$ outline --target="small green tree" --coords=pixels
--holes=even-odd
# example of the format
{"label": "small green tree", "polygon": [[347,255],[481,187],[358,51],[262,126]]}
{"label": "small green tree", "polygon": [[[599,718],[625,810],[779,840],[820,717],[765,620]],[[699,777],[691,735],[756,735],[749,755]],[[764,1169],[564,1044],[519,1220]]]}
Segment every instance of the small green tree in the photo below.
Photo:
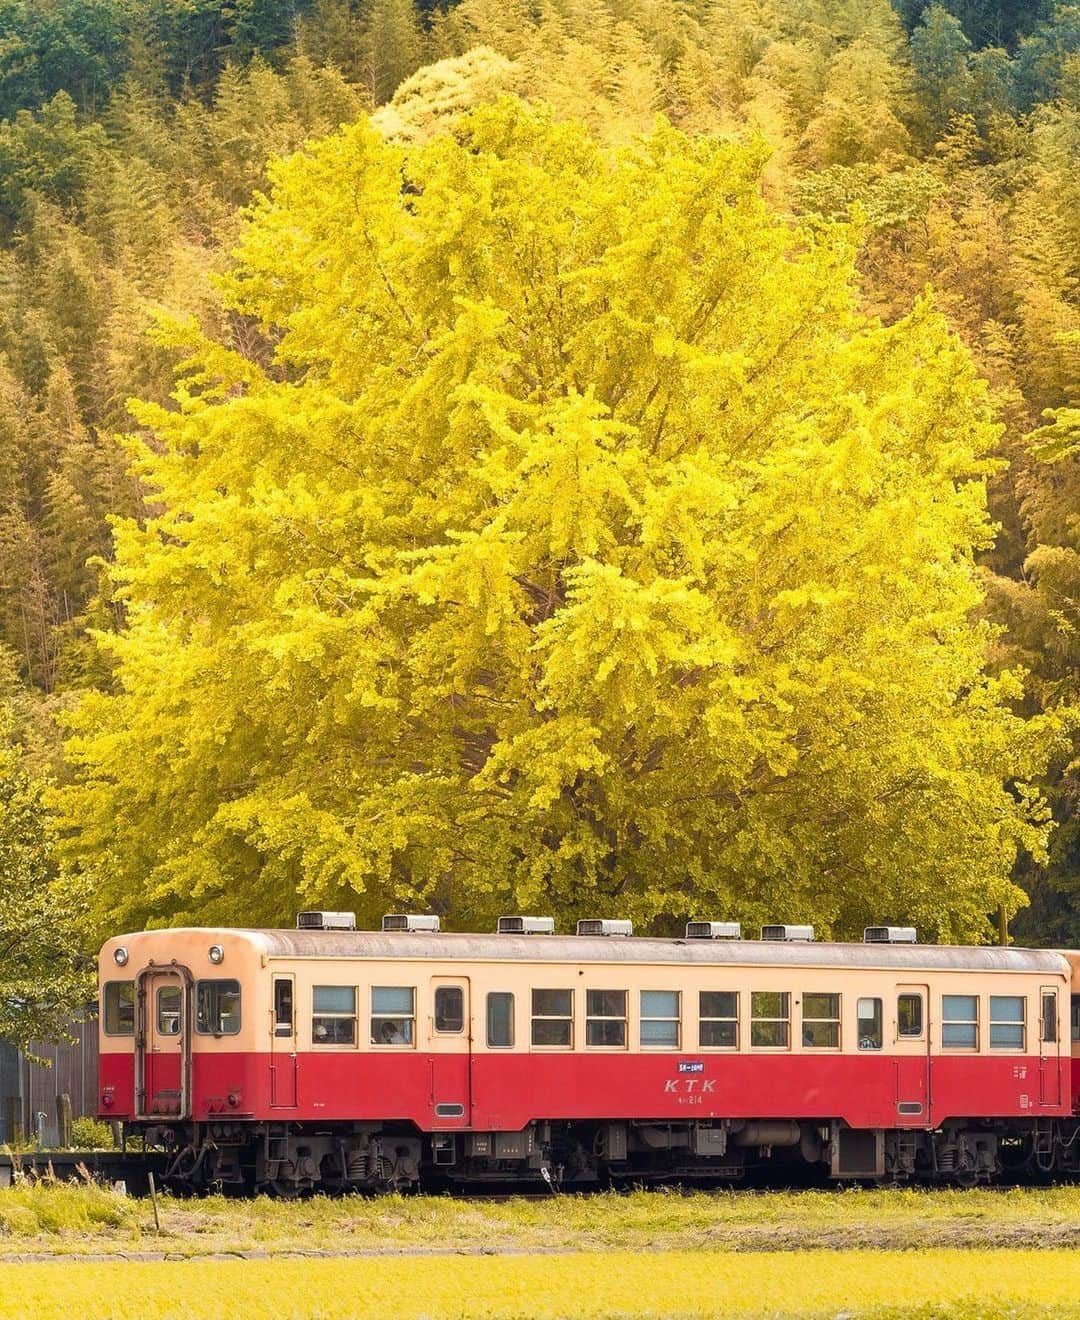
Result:
{"label": "small green tree", "polygon": [[940,5],[934,5],[926,11],[911,38],[911,55],[928,134],[931,139],[939,138],[947,129],[950,118],[970,109],[971,77],[968,62],[971,46],[958,20]]}

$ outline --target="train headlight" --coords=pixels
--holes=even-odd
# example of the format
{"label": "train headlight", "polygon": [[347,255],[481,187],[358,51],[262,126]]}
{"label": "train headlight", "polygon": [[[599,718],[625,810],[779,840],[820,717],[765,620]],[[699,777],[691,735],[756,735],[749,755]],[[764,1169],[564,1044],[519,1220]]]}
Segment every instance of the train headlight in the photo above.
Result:
{"label": "train headlight", "polygon": [[214,944],[209,947],[208,953],[209,959],[213,964],[217,965],[222,963],[224,958],[224,951],[221,945]]}
{"label": "train headlight", "polygon": [[114,949],[114,959],[117,965],[124,966],[127,964],[129,957],[128,951],[125,947],[121,946]]}

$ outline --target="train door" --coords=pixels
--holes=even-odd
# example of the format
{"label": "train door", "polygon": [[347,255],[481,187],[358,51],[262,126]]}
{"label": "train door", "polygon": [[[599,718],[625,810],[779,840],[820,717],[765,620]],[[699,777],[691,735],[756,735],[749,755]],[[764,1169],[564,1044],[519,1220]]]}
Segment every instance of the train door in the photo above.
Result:
{"label": "train door", "polygon": [[186,968],[173,965],[143,969],[136,979],[135,1110],[138,1118],[185,1118],[190,1116],[191,1046],[191,977]]}
{"label": "train door", "polygon": [[929,987],[923,983],[897,986],[895,1007],[896,1011],[895,1049],[894,1060],[896,1084],[896,1126],[925,1127],[931,1125],[930,1060]]}
{"label": "train door", "polygon": [[472,1032],[470,980],[462,977],[437,977],[430,982],[429,1053],[429,1104],[432,1127],[443,1129],[468,1127],[471,1121],[471,1072]]}
{"label": "train door", "polygon": [[1039,1105],[1054,1106],[1061,1104],[1061,1047],[1057,987],[1044,986],[1040,988],[1039,1039],[1040,1056],[1039,1061]]}
{"label": "train door", "polygon": [[297,1012],[295,988],[295,977],[291,974],[275,974],[272,979],[272,991],[273,999],[270,1017],[270,1107],[284,1109],[295,1108],[298,1102],[297,1087],[298,1056],[297,1051]]}

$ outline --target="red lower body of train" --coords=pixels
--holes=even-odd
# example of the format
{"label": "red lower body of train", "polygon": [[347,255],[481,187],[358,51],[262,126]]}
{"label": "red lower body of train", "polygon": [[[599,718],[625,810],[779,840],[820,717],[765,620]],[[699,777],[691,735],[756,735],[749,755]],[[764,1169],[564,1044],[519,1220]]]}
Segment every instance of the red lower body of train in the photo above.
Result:
{"label": "red lower body of train", "polygon": [[755,1169],[810,1170],[835,1179],[970,1182],[1080,1172],[1080,1120],[1074,1117],[1080,1073],[1071,1059],[1025,1055],[802,1055],[463,1053],[239,1053],[166,1054],[149,1060],[141,1113],[135,1113],[135,1059],[130,1053],[101,1057],[101,1113],[171,1151],[170,1179],[176,1184],[296,1193],[317,1190],[406,1188],[431,1177],[456,1185],[530,1181],[578,1186],[618,1181],[738,1179]]}

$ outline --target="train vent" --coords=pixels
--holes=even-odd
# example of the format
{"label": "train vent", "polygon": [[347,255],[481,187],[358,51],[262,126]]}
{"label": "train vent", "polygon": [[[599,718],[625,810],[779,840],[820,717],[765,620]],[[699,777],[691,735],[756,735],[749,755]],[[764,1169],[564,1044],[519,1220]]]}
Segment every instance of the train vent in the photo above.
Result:
{"label": "train vent", "polygon": [[741,924],[737,922],[703,921],[689,921],[686,926],[686,939],[741,940]]}
{"label": "train vent", "polygon": [[438,933],[440,929],[440,919],[437,915],[423,914],[386,914],[382,920],[382,932]]}
{"label": "train vent", "polygon": [[633,932],[632,921],[624,919],[583,919],[578,921],[576,929],[579,936],[631,936]]}
{"label": "train vent", "polygon": [[864,943],[913,944],[917,942],[915,927],[884,926],[872,926],[864,929]]}
{"label": "train vent", "polygon": [[777,924],[762,926],[760,938],[764,941],[812,942],[814,938],[814,929],[812,925]]}
{"label": "train vent", "polygon": [[328,930],[351,931],[356,930],[356,915],[351,912],[305,911],[297,914],[296,925],[297,930]]}
{"label": "train vent", "polygon": [[497,933],[502,934],[533,935],[553,935],[556,931],[553,917],[526,916],[514,915],[499,917],[497,923]]}

